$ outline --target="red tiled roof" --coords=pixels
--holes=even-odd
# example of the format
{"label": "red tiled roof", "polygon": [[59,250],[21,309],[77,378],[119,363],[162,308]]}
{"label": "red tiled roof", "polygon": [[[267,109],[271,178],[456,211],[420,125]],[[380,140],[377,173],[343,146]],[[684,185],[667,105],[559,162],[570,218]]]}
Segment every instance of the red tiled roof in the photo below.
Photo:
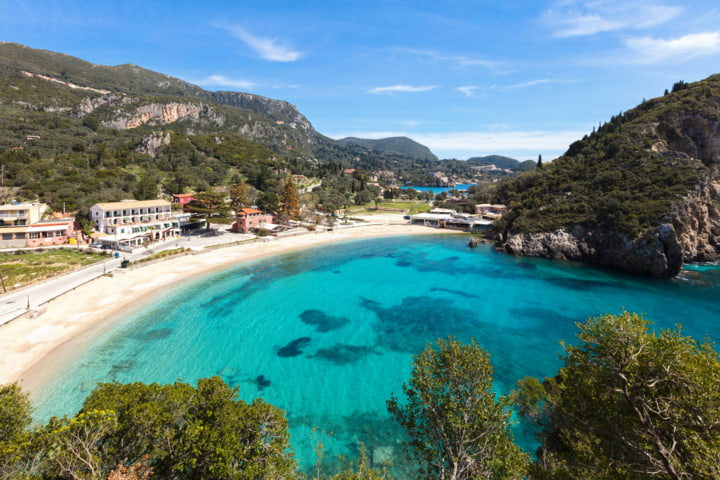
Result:
{"label": "red tiled roof", "polygon": [[262,213],[260,210],[249,208],[242,208],[244,209],[240,209],[237,213],[239,214],[243,214],[247,215],[251,214]]}

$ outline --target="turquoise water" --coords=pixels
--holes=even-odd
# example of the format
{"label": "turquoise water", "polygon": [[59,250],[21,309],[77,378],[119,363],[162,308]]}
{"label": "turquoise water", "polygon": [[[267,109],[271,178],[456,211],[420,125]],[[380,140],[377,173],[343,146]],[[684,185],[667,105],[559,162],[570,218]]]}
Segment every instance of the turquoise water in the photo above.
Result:
{"label": "turquoise water", "polygon": [[469,189],[469,187],[476,184],[459,184],[455,187],[436,187],[414,186],[404,186],[400,189],[412,189],[416,190],[420,192],[425,192],[429,191],[436,195],[443,192],[447,192],[451,190],[465,191]]}
{"label": "turquoise water", "polygon": [[386,416],[385,402],[408,379],[412,356],[438,337],[474,338],[491,352],[499,392],[507,392],[523,375],[545,376],[554,374],[559,366],[559,340],[574,340],[575,323],[595,315],[620,312],[624,309],[644,313],[661,328],[683,323],[686,334],[720,340],[719,270],[685,271],[678,279],[663,281],[631,277],[570,263],[506,256],[482,245],[470,250],[465,236],[430,235],[356,241],[300,251],[259,262],[244,264],[180,286],[114,326],[39,394],[37,418],[75,413],[98,381],[169,383],[179,379],[193,384],[198,378],[220,375],[231,385],[239,385],[242,398],[249,400],[259,396],[287,411],[295,453],[305,467],[314,464],[313,426],[327,433],[323,440],[327,454],[356,454],[358,441],[364,442],[371,455],[376,447],[397,446],[399,433]]}

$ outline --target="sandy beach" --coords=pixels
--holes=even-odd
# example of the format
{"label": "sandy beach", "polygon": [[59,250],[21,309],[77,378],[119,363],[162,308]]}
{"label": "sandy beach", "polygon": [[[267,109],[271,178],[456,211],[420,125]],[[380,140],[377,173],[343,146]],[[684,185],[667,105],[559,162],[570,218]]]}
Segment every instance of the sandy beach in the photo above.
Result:
{"label": "sandy beach", "polygon": [[142,305],[175,284],[241,263],[327,243],[386,236],[449,233],[432,228],[402,224],[376,224],[323,233],[311,234],[222,248],[193,255],[180,256],[148,265],[140,264],[112,276],[103,276],[77,288],[47,303],[45,311],[34,318],[20,318],[0,327],[0,384],[18,382],[25,389],[31,392],[62,370],[64,364],[107,327],[125,316],[129,311]]}

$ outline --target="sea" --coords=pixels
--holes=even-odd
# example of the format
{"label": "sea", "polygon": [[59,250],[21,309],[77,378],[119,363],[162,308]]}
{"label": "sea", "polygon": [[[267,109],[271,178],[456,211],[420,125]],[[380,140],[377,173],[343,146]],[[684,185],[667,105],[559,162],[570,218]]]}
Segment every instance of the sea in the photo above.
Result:
{"label": "sea", "polygon": [[[403,464],[402,433],[386,412],[386,402],[392,395],[401,396],[403,383],[409,379],[413,356],[439,338],[474,339],[491,354],[497,395],[509,393],[524,376],[552,377],[560,366],[561,341],[574,343],[578,322],[608,313],[618,314],[625,310],[643,314],[658,328],[673,328],[681,324],[684,333],[698,339],[720,340],[720,269],[716,266],[693,266],[673,280],[659,280],[625,275],[576,263],[510,256],[497,252],[487,245],[469,248],[467,236],[438,234],[357,240],[301,250],[237,266],[175,286],[113,325],[34,395],[37,421],[76,413],[97,382],[195,382],[200,378],[219,375],[230,385],[237,386],[244,401],[260,397],[286,411],[295,455],[303,468],[312,468],[320,456],[330,470],[342,459],[356,459],[362,443],[369,456],[389,458],[397,465]],[[535,445],[518,424],[514,428],[517,442],[531,452]]]}
{"label": "sea", "polygon": [[443,192],[447,192],[451,190],[466,191],[475,184],[459,184],[454,187],[437,187],[415,186],[404,186],[400,189],[412,189],[416,190],[420,192],[431,192],[436,195]]}

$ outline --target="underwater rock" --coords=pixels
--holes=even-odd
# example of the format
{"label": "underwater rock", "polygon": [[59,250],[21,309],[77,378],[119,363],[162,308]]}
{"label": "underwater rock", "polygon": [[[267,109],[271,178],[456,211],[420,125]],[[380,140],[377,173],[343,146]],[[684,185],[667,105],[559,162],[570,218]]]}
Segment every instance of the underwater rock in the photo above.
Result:
{"label": "underwater rock", "polygon": [[283,347],[278,350],[277,355],[281,357],[292,357],[297,356],[303,353],[302,349],[310,343],[311,339],[310,337],[301,337],[297,339],[292,341]]}
{"label": "underwater rock", "polygon": [[259,390],[262,390],[267,387],[270,386],[271,382],[263,375],[258,375],[255,380],[255,382]]}
{"label": "underwater rock", "polygon": [[319,349],[313,357],[322,359],[338,365],[344,365],[358,361],[373,353],[376,353],[374,349],[370,347],[336,343],[333,347],[325,349]]}
{"label": "underwater rock", "polygon": [[320,310],[315,309],[311,309],[303,312],[300,316],[302,322],[306,324],[315,326],[317,332],[327,332],[341,328],[351,321],[346,317],[338,317],[329,315]]}

